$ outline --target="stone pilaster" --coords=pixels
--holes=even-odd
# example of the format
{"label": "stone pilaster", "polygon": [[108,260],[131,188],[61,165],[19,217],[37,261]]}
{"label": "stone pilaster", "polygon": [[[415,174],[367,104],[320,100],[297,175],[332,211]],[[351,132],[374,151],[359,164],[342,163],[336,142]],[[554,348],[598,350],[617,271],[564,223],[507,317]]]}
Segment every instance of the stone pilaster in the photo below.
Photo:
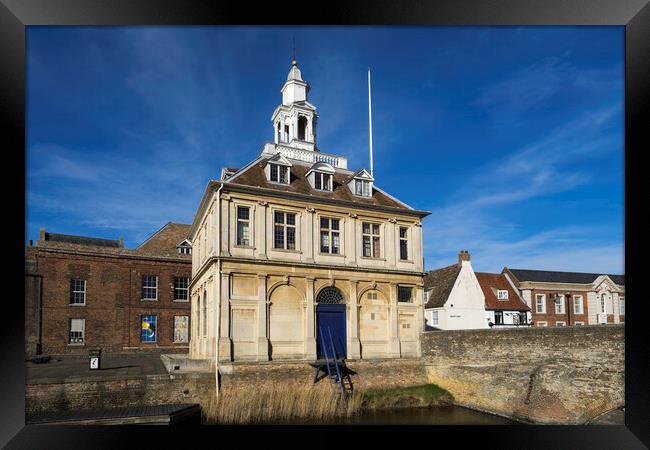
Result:
{"label": "stone pilaster", "polygon": [[230,195],[226,194],[221,194],[221,203],[222,201],[221,210],[222,214],[221,225],[221,231],[222,235],[221,244],[221,255],[230,256],[230,233],[231,225],[230,227],[231,212],[232,204]]}
{"label": "stone pilaster", "polygon": [[358,280],[350,280],[349,304],[348,305],[349,328],[347,350],[349,359],[360,359],[361,355],[360,344],[358,333],[358,314],[359,310],[358,287]]}
{"label": "stone pilaster", "polygon": [[398,358],[400,357],[400,349],[398,329],[397,294],[397,283],[389,283],[390,295],[389,302],[389,348],[388,350],[391,357]]}
{"label": "stone pilaster", "polygon": [[267,252],[267,216],[268,202],[261,200],[257,203],[261,206],[256,209],[256,221],[254,229],[255,234],[254,237],[254,241],[256,257],[262,259],[268,259]]}
{"label": "stone pilaster", "polygon": [[306,277],[306,303],[305,318],[306,322],[305,327],[305,341],[304,345],[305,351],[305,357],[308,359],[316,359],[317,353],[315,330],[315,310],[314,287],[314,283],[315,279],[312,277]]}
{"label": "stone pilaster", "polygon": [[304,249],[307,263],[314,263],[314,249],[315,245],[320,245],[320,237],[319,233],[315,233],[315,228],[318,229],[318,225],[315,225],[315,217],[316,219],[315,209],[311,207],[307,207],[306,210],[305,221],[306,229],[304,234],[307,238],[305,242],[311,245],[306,245]]}
{"label": "stone pilaster", "polygon": [[269,343],[267,321],[267,304],[266,300],[267,294],[267,274],[259,273],[258,277],[258,350],[257,359],[261,361],[265,361],[269,360]]}
{"label": "stone pilaster", "polygon": [[219,346],[219,362],[228,362],[232,359],[230,331],[230,272],[221,272],[221,295],[219,300],[220,312],[220,323]]}

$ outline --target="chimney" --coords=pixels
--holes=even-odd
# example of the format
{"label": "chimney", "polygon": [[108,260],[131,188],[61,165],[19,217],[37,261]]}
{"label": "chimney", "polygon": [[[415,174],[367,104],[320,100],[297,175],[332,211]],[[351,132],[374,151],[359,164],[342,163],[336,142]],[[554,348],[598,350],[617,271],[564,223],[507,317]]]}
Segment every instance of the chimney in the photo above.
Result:
{"label": "chimney", "polygon": [[43,241],[46,239],[46,233],[45,228],[40,228],[39,233],[39,238],[42,242]]}
{"label": "chimney", "polygon": [[463,261],[470,261],[470,255],[468,251],[466,250],[460,250],[458,257],[458,264],[462,264]]}
{"label": "chimney", "polygon": [[120,248],[124,248],[124,237],[120,236],[118,240],[118,244]]}

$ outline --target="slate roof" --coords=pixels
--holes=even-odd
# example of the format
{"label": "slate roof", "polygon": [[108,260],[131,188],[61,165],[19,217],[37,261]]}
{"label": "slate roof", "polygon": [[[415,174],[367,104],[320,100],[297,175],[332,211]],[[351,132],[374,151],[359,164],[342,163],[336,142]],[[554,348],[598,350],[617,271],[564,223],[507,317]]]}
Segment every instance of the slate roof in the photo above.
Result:
{"label": "slate roof", "polygon": [[284,184],[272,183],[268,181],[264,170],[269,158],[265,158],[250,166],[226,181],[226,184],[250,186],[312,196],[316,198],[340,200],[372,206],[383,206],[412,211],[412,209],[374,188],[371,197],[361,197],[353,194],[347,184],[353,177],[353,173],[348,171],[344,172],[337,170],[333,176],[333,192],[328,192],[312,189],[306,176],[311,167],[310,163],[304,165],[300,162],[292,160],[292,166],[290,170],[290,184]]}
{"label": "slate roof", "polygon": [[625,275],[570,272],[550,271],[523,269],[518,269],[506,268],[516,277],[519,282],[529,281],[534,282],[564,283],[583,284],[592,284],[600,275],[606,275],[611,278],[613,282],[621,286],[625,285]]}
{"label": "slate roof", "polygon": [[[37,240],[34,248],[40,248],[85,253],[101,254],[115,256],[129,256],[133,257],[144,256],[172,258],[191,261],[191,254],[179,254],[176,249],[177,244],[187,237],[190,225],[173,223],[169,222],[135,249],[124,248],[122,243],[119,247],[115,246],[101,245],[103,241],[110,241],[110,240],[79,236],[69,236],[74,239],[42,240]],[[45,233],[47,237],[53,233]]]}
{"label": "slate roof", "polygon": [[424,288],[425,292],[432,290],[425,305],[425,308],[431,308],[442,307],[449,297],[461,269],[461,264],[453,264],[453,265],[440,269],[429,271],[424,278]]}
{"label": "slate roof", "polygon": [[[504,274],[500,274],[475,272],[477,278],[485,297],[485,308],[489,310],[529,311],[530,309],[521,299],[506,278]],[[498,300],[497,293],[498,290],[506,290],[508,293],[508,300]]]}
{"label": "slate roof", "polygon": [[105,247],[120,248],[124,247],[122,239],[115,240],[100,238],[80,236],[52,233],[44,232],[44,241],[68,243],[83,245],[88,245]]}
{"label": "slate roof", "polygon": [[169,222],[141,244],[135,249],[140,253],[158,256],[175,256],[179,255],[176,246],[185,239],[187,238],[191,225]]}

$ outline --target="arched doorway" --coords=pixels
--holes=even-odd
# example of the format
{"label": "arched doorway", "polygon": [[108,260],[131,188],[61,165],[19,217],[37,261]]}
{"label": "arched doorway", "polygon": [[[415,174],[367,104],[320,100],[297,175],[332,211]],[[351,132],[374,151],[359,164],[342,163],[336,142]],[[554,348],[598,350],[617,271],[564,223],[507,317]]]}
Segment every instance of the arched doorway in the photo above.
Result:
{"label": "arched doorway", "polygon": [[346,307],[344,302],[344,298],[340,290],[335,287],[326,287],[319,292],[317,297],[316,322],[317,352],[318,358],[325,358],[325,351],[328,357],[333,357],[331,347],[333,345],[338,357],[347,357],[346,334]]}

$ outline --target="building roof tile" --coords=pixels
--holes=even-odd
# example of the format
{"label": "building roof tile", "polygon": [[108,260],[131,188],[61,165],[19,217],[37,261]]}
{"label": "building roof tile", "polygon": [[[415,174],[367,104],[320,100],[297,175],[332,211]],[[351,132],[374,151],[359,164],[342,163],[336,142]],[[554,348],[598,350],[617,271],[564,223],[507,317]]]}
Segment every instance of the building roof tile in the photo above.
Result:
{"label": "building roof tile", "polygon": [[[475,272],[477,278],[485,297],[485,308],[489,310],[529,311],[530,309],[521,299],[518,294],[506,278],[504,274],[500,274]],[[497,290],[506,290],[508,293],[508,300],[499,300],[497,294]]]}
{"label": "building roof tile", "polygon": [[461,268],[461,264],[453,264],[453,265],[440,269],[429,271],[424,278],[424,292],[431,291],[428,299],[424,308],[431,308],[442,307],[449,297]]}

